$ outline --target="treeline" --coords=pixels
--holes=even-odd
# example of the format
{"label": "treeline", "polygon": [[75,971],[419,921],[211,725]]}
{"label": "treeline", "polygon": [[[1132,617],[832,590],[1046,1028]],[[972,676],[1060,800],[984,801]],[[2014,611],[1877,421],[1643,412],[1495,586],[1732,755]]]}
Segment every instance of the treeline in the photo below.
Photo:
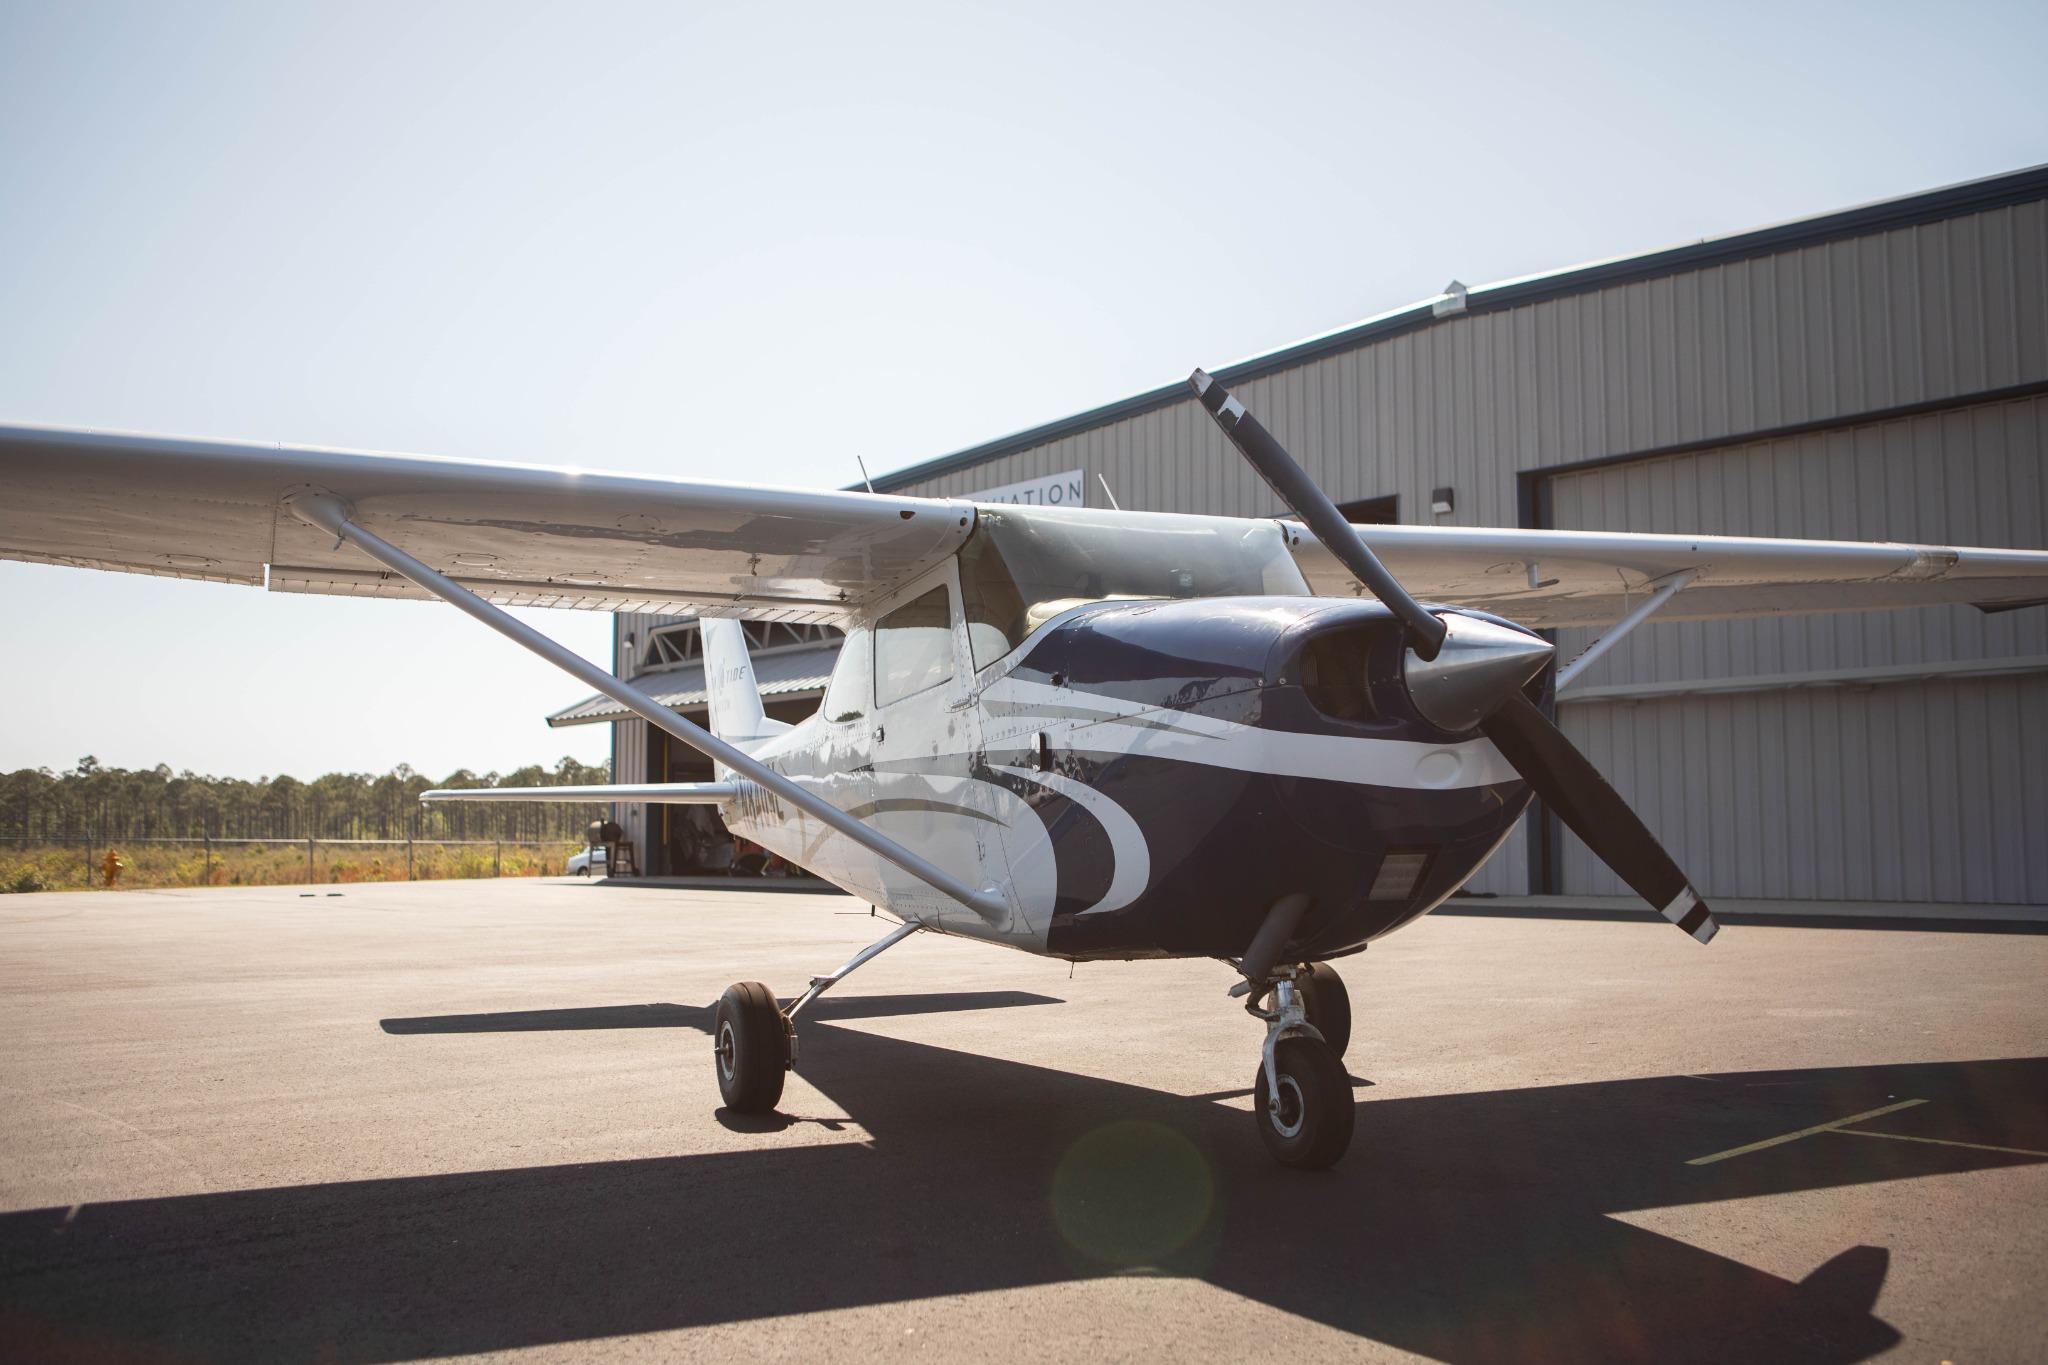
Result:
{"label": "treeline", "polygon": [[453,802],[421,807],[418,795],[432,788],[600,784],[610,781],[608,765],[587,765],[565,756],[551,770],[534,764],[505,774],[459,771],[434,781],[402,764],[383,776],[337,772],[306,782],[286,775],[252,781],[173,772],[166,764],[143,770],[105,768],[89,755],[65,773],[23,768],[0,779],[0,840],[16,844],[174,837],[286,839],[438,839],[580,840],[589,822],[609,815],[608,803]]}

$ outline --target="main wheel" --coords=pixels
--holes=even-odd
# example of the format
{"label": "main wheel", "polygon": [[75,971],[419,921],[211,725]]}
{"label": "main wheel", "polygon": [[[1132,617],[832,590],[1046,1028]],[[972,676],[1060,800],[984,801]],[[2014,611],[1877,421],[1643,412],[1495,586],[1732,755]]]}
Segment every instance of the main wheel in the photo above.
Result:
{"label": "main wheel", "polygon": [[789,1064],[789,1026],[772,993],[760,982],[744,982],[731,985],[721,996],[714,1015],[714,1051],[719,1086],[725,1106],[738,1113],[760,1113],[772,1110],[781,1097]]}
{"label": "main wheel", "polygon": [[1318,1030],[1340,1058],[1347,1052],[1352,1024],[1348,992],[1342,979],[1331,965],[1325,962],[1312,963],[1306,976],[1297,978],[1297,989],[1303,993],[1307,1022]]}
{"label": "main wheel", "polygon": [[1348,1075],[1335,1050],[1313,1038],[1302,1036],[1282,1039],[1275,1049],[1279,1098],[1277,1109],[1268,1094],[1266,1067],[1262,1064],[1255,1079],[1254,1114],[1261,1138],[1271,1155],[1283,1165],[1303,1169],[1324,1169],[1336,1162],[1348,1149],[1354,1126],[1354,1103]]}

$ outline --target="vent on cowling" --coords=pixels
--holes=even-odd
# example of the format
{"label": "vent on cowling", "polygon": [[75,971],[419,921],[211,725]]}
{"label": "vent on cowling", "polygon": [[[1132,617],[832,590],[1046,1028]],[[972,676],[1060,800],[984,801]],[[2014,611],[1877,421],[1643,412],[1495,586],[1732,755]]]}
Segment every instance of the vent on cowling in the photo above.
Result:
{"label": "vent on cowling", "polygon": [[1374,631],[1372,626],[1359,626],[1327,632],[1310,640],[1303,648],[1299,669],[1304,694],[1319,713],[1332,719],[1355,722],[1373,720],[1376,715],[1368,679],[1368,664]]}
{"label": "vent on cowling", "polygon": [[1395,848],[1385,854],[1368,893],[1368,901],[1405,901],[1410,898],[1426,873],[1436,850],[1428,848]]}

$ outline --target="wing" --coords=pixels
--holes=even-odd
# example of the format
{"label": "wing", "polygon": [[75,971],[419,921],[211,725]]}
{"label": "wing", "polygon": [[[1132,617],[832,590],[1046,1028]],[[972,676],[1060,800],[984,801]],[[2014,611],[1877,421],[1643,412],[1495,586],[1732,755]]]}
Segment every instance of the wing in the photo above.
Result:
{"label": "wing", "polygon": [[[1966,548],[1885,543],[1600,532],[1374,525],[1355,528],[1398,579],[1422,600],[1487,609],[1531,627],[1599,626],[1615,622],[1672,576],[1690,570],[1696,577],[1659,612],[1659,620],[1703,619],[1964,603],[1993,608],[2048,600],[2048,551]],[[1325,595],[1360,595],[1363,588],[1304,527],[1287,522],[1288,541],[1313,591]]]}
{"label": "wing", "polygon": [[886,594],[951,553],[972,528],[972,506],[940,500],[635,477],[565,469],[34,427],[0,427],[0,558],[264,586],[274,591],[415,598],[417,589],[280,510],[282,495],[311,485],[352,503],[356,521],[496,603],[615,611],[682,611],[832,623],[862,602]]}

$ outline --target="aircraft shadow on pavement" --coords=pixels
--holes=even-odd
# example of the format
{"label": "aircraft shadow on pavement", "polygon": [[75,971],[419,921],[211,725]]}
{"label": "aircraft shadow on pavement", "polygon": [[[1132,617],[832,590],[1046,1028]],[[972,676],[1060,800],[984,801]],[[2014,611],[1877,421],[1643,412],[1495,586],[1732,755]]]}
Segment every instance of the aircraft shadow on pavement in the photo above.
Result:
{"label": "aircraft shadow on pavement", "polygon": [[[620,1029],[654,1027],[693,1027],[709,1033],[709,1010],[664,1002],[635,1005],[391,1018],[379,1021],[384,1032],[392,1034],[439,1034]],[[839,1019],[859,1019],[1065,1003],[1057,998],[1020,991],[986,991],[884,996],[820,996],[799,1017],[806,1023]]]}
{"label": "aircraft shadow on pavement", "polygon": [[[1871,1311],[1888,1266],[1883,1248],[1849,1247],[1795,1283],[1609,1217],[1615,1212],[2030,1163],[2032,1155],[1824,1134],[1700,1167],[1689,1159],[1914,1097],[1930,1101],[1870,1125],[1897,1133],[2048,1150],[2048,1058],[1661,1078],[1361,1101],[1356,1145],[1336,1171],[1308,1176],[1273,1166],[1243,1111],[1187,1097],[833,1027],[822,1015],[807,1026],[802,1071],[873,1141],[764,1140],[742,1151],[147,1199],[0,1215],[0,1357],[49,1359],[178,1354],[215,1359],[380,1361],[487,1351],[1133,1273],[1191,1276],[1345,1332],[1448,1361],[1862,1359],[1899,1340]],[[498,1015],[513,1027],[618,1027],[601,1008]],[[662,1024],[708,1029],[711,1009],[666,1005]],[[449,1031],[482,1032],[484,1016],[453,1016]],[[392,1033],[427,1032],[429,1020],[391,1020]]]}

